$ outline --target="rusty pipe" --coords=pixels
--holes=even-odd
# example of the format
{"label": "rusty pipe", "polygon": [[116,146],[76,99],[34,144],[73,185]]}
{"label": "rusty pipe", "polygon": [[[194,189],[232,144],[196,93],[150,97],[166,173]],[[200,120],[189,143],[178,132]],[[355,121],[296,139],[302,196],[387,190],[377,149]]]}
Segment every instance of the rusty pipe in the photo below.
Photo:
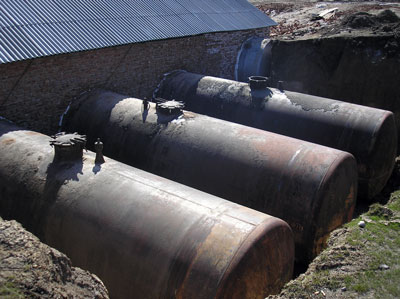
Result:
{"label": "rusty pipe", "polygon": [[104,281],[112,298],[262,298],[271,293],[276,293],[291,277],[293,268],[294,248],[292,232],[286,223],[276,218],[131,167],[106,157],[104,163],[95,163],[95,153],[84,152],[74,160],[64,152],[69,149],[62,144],[63,158],[56,159],[49,143],[50,137],[34,132],[25,130],[0,121],[0,212],[2,217],[19,221],[27,228],[39,236],[41,240],[67,254],[74,264],[95,273]]}
{"label": "rusty pipe", "polygon": [[334,148],[352,153],[357,160],[359,181],[359,199],[370,200],[384,187],[392,172],[397,149],[397,134],[393,113],[383,110],[310,95],[270,88],[258,89],[252,89],[249,84],[245,83],[181,71],[177,71],[166,74],[155,94],[168,100],[173,98],[185,103],[187,109],[195,112],[261,129]]}
{"label": "rusty pipe", "polygon": [[172,109],[166,104],[166,111],[160,110],[161,104],[150,103],[146,110],[141,100],[106,91],[97,90],[84,95],[71,107],[66,126],[68,130],[86,134],[91,144],[98,137],[105,142],[104,153],[109,156],[131,165],[209,193],[275,216],[283,219],[292,227],[295,237],[297,261],[308,262],[320,251],[329,232],[351,219],[357,188],[357,175],[355,160],[350,154],[318,145],[256,129],[185,111],[176,110],[171,114]]}

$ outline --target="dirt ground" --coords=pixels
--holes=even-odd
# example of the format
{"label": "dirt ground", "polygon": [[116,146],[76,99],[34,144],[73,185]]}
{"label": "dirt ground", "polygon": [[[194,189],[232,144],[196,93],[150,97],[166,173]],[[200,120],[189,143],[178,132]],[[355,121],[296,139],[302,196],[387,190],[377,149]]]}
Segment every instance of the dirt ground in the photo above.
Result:
{"label": "dirt ground", "polygon": [[[271,48],[271,54],[267,61],[268,65],[268,73],[264,74],[269,77],[272,86],[276,86],[278,81],[283,81],[283,87],[287,90],[319,96],[391,111],[395,114],[397,128],[400,133],[400,59],[400,3],[372,2],[301,2],[292,2],[262,4],[261,8],[277,22],[278,26],[271,28],[272,39],[269,44]],[[400,150],[400,134],[398,134],[398,147]]]}
{"label": "dirt ground", "polygon": [[[400,161],[397,157],[396,167],[390,180],[385,188],[375,199],[376,204],[369,206],[358,206],[353,221],[332,233],[326,249],[310,264],[305,272],[287,284],[279,296],[270,296],[270,298],[400,298]],[[279,24],[271,29],[271,38],[277,41],[316,40],[327,37],[328,43],[331,37],[345,37],[359,43],[360,37],[371,36],[390,36],[391,40],[397,41],[400,37],[400,3],[369,1],[313,2],[281,1],[251,1]],[[398,57],[400,47],[396,46],[394,50],[394,57]],[[364,221],[365,227],[359,227],[359,221]]]}
{"label": "dirt ground", "polygon": [[[327,247],[309,266],[306,272],[287,284],[278,296],[269,296],[270,299],[285,298],[400,298],[400,160],[398,156],[393,173],[386,187],[375,199],[376,203],[371,205],[367,212],[359,214],[349,223],[331,233]],[[364,221],[364,226],[361,225],[360,221]],[[362,213],[362,208],[358,210]]]}
{"label": "dirt ground", "polygon": [[72,267],[71,262],[68,257],[56,250],[40,242],[38,238],[25,230],[20,224],[15,221],[4,221],[0,217],[0,298],[87,298],[104,299],[109,298],[107,290],[99,278],[88,272],[76,267]]}
{"label": "dirt ground", "polygon": [[[382,193],[376,197],[377,204],[367,207],[359,207],[353,221],[332,233],[326,249],[309,266],[305,273],[288,283],[279,295],[272,298],[400,298],[400,159],[398,158],[392,177]],[[100,280],[95,276],[78,268],[72,267],[69,259],[59,252],[43,244],[14,221],[0,221],[0,298],[108,298],[107,292]],[[353,2],[314,2],[257,0],[252,2],[277,22],[278,26],[271,29],[272,39],[293,40],[341,35],[353,36],[394,34],[400,37],[400,3],[363,1]],[[365,227],[359,227],[359,221],[364,221]]]}
{"label": "dirt ground", "polygon": [[282,39],[317,38],[340,34],[353,35],[358,35],[367,33],[375,35],[384,34],[391,32],[396,32],[400,37],[400,3],[378,2],[374,1],[354,2],[308,2],[284,1],[280,2],[262,1],[252,1],[257,7],[271,17],[279,25],[271,28],[271,37]]}

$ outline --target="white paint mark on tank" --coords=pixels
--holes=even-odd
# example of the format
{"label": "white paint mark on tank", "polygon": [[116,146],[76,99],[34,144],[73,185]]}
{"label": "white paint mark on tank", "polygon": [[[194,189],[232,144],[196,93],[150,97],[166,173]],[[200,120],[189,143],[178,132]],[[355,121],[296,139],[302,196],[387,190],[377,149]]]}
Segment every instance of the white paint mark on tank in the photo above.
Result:
{"label": "white paint mark on tank", "polygon": [[61,130],[61,128],[63,124],[63,120],[66,114],[69,112],[71,105],[72,102],[70,102],[63,114],[61,116],[59,122],[59,133]]}
{"label": "white paint mark on tank", "polygon": [[175,73],[184,72],[188,72],[184,70],[173,70],[175,71],[168,72],[163,74],[163,78],[157,86],[153,92],[152,97],[153,99],[157,97],[158,92],[166,79],[167,79],[168,76]]}
{"label": "white paint mark on tank", "polygon": [[290,160],[288,164],[289,165],[291,165],[301,151],[301,149],[297,150]]}
{"label": "white paint mark on tank", "polygon": [[185,117],[184,119],[183,115],[181,115],[176,119],[172,120],[171,123],[178,125],[183,124],[181,123],[185,122]]}
{"label": "white paint mark on tank", "polygon": [[235,66],[234,73],[234,77],[236,81],[239,81],[238,77],[239,77],[238,73],[239,69],[240,58],[245,46],[252,38],[250,38],[243,43],[242,44],[237,56]]}
{"label": "white paint mark on tank", "polygon": [[289,98],[288,98],[284,92],[281,92],[277,90],[273,90],[273,93],[271,98],[278,101],[283,103],[292,104],[292,103]]}

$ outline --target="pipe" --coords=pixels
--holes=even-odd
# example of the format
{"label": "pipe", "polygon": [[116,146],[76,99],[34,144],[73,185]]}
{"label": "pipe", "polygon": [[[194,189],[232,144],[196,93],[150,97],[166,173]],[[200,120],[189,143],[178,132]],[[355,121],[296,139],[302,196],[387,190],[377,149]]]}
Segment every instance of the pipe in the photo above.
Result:
{"label": "pipe", "polygon": [[299,93],[279,90],[273,88],[253,89],[246,83],[239,82],[181,71],[175,71],[165,76],[158,89],[157,96],[167,99],[176,99],[185,103],[187,109],[195,112],[265,130],[349,152],[356,158],[358,165],[359,187],[359,199],[370,200],[383,189],[392,172],[397,149],[397,134],[393,113],[387,111]]}
{"label": "pipe", "polygon": [[295,237],[297,261],[308,262],[321,250],[327,237],[332,230],[351,219],[357,190],[357,175],[355,160],[350,154],[313,144],[182,110],[182,104],[175,101],[164,103],[148,103],[145,108],[141,100],[105,91],[97,90],[86,94],[73,104],[67,117],[67,130],[86,134],[91,145],[97,137],[105,142],[104,153],[123,162],[195,188],[283,219],[292,227]]}
{"label": "pipe", "polygon": [[[65,138],[73,135],[65,135],[54,144],[54,140],[44,135],[22,129],[0,121],[0,209],[2,217],[16,219],[28,229],[39,236],[41,240],[67,254],[75,264],[96,274],[104,281],[112,298],[265,298],[267,294],[276,293],[290,279],[293,271],[294,249],[292,232],[284,221],[128,166],[108,158],[103,162],[95,164],[95,154],[91,152],[82,153],[82,143],[68,144]],[[64,153],[56,158],[50,145],[50,141]],[[81,153],[76,155],[77,148],[81,148]],[[65,155],[68,150],[74,155]]]}

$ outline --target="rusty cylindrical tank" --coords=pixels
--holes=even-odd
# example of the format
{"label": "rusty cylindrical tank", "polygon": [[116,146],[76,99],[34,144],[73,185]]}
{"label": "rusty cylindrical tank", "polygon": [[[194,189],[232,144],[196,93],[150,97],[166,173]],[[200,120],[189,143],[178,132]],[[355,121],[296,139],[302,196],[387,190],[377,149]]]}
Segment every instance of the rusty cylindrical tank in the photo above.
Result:
{"label": "rusty cylindrical tank", "polygon": [[168,99],[175,99],[184,102],[188,110],[203,114],[300,139],[349,152],[355,156],[358,164],[359,186],[359,199],[370,200],[381,191],[390,176],[393,169],[397,145],[397,137],[394,117],[391,112],[310,95],[270,88],[266,88],[264,80],[251,80],[250,84],[229,80],[195,74],[183,71],[178,71],[166,74],[155,95]]}
{"label": "rusty cylindrical tank", "polygon": [[350,154],[307,142],[189,112],[183,112],[165,103],[158,105],[110,92],[98,90],[83,95],[71,108],[67,123],[68,130],[86,134],[91,145],[98,136],[105,142],[104,153],[131,165],[212,194],[275,216],[287,221],[294,231],[296,247],[296,256],[299,261],[308,261],[318,253],[330,231],[351,219],[356,194],[357,176],[355,160]]}
{"label": "rusty cylindrical tank", "polygon": [[49,143],[51,138],[41,134],[21,129],[0,121],[0,211],[2,217],[18,219],[27,228],[37,234],[43,241],[67,254],[74,264],[94,272],[105,282],[112,298],[264,298],[267,294],[278,292],[282,285],[291,278],[294,258],[294,248],[292,232],[284,221],[131,167],[107,158],[104,164],[95,163],[95,155],[91,152],[82,153],[74,159],[64,151],[70,142],[57,141],[61,154],[55,157]]}

